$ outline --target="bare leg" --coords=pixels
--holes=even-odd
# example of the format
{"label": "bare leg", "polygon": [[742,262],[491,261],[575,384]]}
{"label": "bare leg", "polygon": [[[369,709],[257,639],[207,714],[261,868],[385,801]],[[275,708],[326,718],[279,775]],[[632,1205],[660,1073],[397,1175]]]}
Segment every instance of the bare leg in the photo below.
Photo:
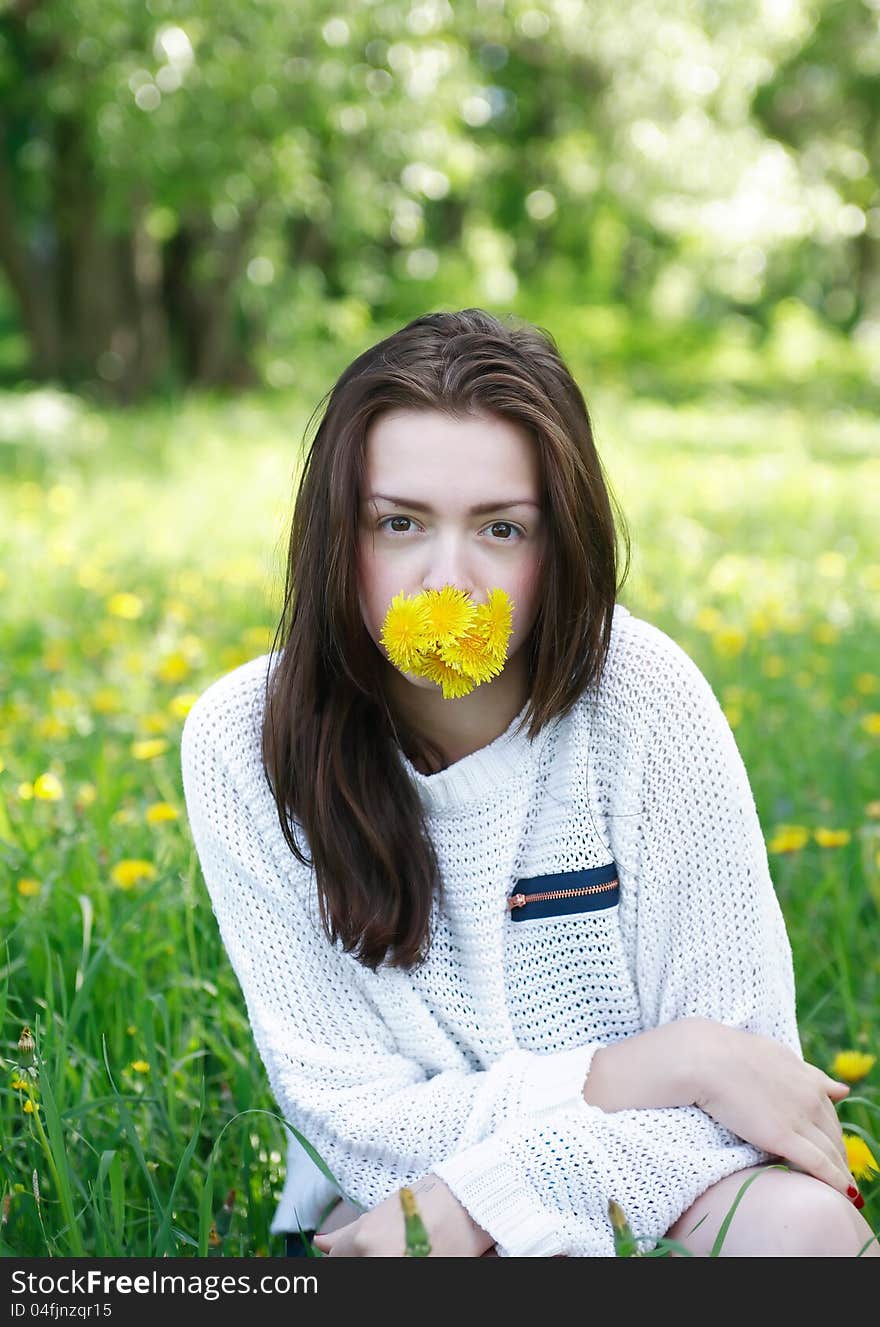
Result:
{"label": "bare leg", "polygon": [[[743,1169],[710,1186],[668,1230],[667,1238],[678,1240],[695,1256],[708,1256],[721,1226],[743,1183],[753,1174],[761,1175],[742,1195],[718,1256],[856,1256],[872,1237],[872,1229],[851,1202],[827,1184],[801,1172],[766,1169],[765,1165]],[[861,1256],[880,1258],[880,1249],[876,1238]],[[673,1252],[672,1257],[686,1256]]]}

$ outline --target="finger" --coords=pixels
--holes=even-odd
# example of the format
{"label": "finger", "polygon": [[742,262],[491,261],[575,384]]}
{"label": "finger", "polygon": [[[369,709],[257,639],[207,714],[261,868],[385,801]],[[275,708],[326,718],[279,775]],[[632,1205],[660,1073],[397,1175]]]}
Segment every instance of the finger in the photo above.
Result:
{"label": "finger", "polygon": [[849,1174],[849,1161],[844,1142],[842,1126],[838,1116],[830,1099],[826,1098],[822,1105],[823,1127],[833,1143],[842,1164]]}
{"label": "finger", "polygon": [[812,1175],[833,1187],[846,1196],[848,1187],[852,1184],[852,1178],[847,1164],[841,1158],[836,1144],[820,1126],[812,1122],[807,1122],[802,1126],[804,1131],[801,1136],[804,1146],[811,1149],[812,1162],[807,1162],[806,1167]]}
{"label": "finger", "polygon": [[840,1080],[836,1080],[825,1074],[825,1089],[832,1100],[839,1100],[845,1097],[851,1090],[850,1085]]}

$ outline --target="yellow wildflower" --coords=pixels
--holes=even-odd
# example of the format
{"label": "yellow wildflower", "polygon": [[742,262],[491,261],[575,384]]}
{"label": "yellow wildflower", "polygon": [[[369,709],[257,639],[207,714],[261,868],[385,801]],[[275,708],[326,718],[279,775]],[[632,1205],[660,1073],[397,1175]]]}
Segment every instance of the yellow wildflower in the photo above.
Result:
{"label": "yellow wildflower", "polygon": [[722,617],[718,610],[714,607],[704,606],[698,610],[694,618],[694,624],[698,630],[706,632],[713,632],[722,623]]}
{"label": "yellow wildflower", "polygon": [[873,736],[880,735],[880,713],[868,713],[861,719],[861,726],[868,734]]}
{"label": "yellow wildflower", "polygon": [[34,796],[41,800],[57,801],[63,797],[63,787],[58,777],[54,773],[48,772],[39,776],[34,782],[33,788]]}
{"label": "yellow wildflower", "polygon": [[419,597],[409,599],[401,592],[393,597],[386,614],[380,638],[393,662],[403,671],[411,671],[419,653],[426,648],[431,637],[431,626],[427,601]]}
{"label": "yellow wildflower", "polygon": [[141,859],[123,859],[114,866],[110,873],[111,880],[119,887],[123,889],[129,889],[142,880],[156,878],[156,867],[148,861]]}
{"label": "yellow wildflower", "polygon": [[449,699],[468,694],[473,687],[502,671],[511,629],[513,606],[508,593],[497,587],[489,592],[487,604],[476,606],[468,595],[449,585],[440,590],[423,592],[408,599],[402,592],[394,597],[387,612],[381,635],[390,659],[401,670],[429,678],[442,687],[444,698]]}
{"label": "yellow wildflower", "polygon": [[143,614],[143,600],[135,594],[124,592],[120,592],[111,596],[105,603],[106,611],[113,616],[128,620],[135,620]]}
{"label": "yellow wildflower", "polygon": [[143,715],[139,719],[139,728],[142,733],[150,735],[164,734],[168,729],[169,725],[168,715],[162,711],[153,711]]}
{"label": "yellow wildflower", "polygon": [[737,626],[721,626],[712,634],[712,644],[717,654],[723,658],[730,658],[735,657],[742,653],[747,643],[747,637],[745,631]]}
{"label": "yellow wildflower", "polygon": [[123,706],[122,697],[116,689],[111,687],[106,687],[98,689],[92,698],[92,706],[100,713],[111,714],[120,712]]}
{"label": "yellow wildflower", "polygon": [[851,838],[851,832],[845,829],[835,830],[819,827],[814,832],[815,841],[821,846],[826,847],[835,847],[842,846],[850,842]]}
{"label": "yellow wildflower", "polygon": [[40,1109],[39,1105],[29,1098],[25,1100],[23,1107],[24,1113],[32,1114],[36,1112]]}
{"label": "yellow wildflower", "polygon": [[78,809],[82,809],[93,804],[97,796],[97,791],[94,785],[90,783],[83,783],[78,786],[75,798],[75,805]]}
{"label": "yellow wildflower", "polygon": [[179,651],[174,651],[164,657],[157,669],[156,674],[160,681],[171,683],[178,683],[188,676],[191,666],[185,655]]}
{"label": "yellow wildflower", "polygon": [[181,719],[185,718],[198,698],[198,693],[192,692],[180,693],[172,698],[168,705],[168,709],[175,718]]}
{"label": "yellow wildflower", "polygon": [[830,1070],[831,1074],[847,1082],[854,1083],[865,1077],[870,1071],[876,1061],[876,1057],[861,1051],[850,1050],[838,1052],[834,1059]]}
{"label": "yellow wildflower", "polygon": [[27,1081],[18,1076],[16,1076],[11,1083],[12,1090],[19,1091],[28,1089],[28,1085]]}
{"label": "yellow wildflower", "polygon": [[150,1071],[150,1064],[144,1060],[137,1060],[132,1062],[131,1067],[132,1070],[138,1073],[145,1074]]}
{"label": "yellow wildflower", "polygon": [[865,812],[868,817],[876,819],[880,817],[880,800],[876,800],[868,803],[865,807]]}
{"label": "yellow wildflower", "polygon": [[146,813],[146,821],[150,824],[155,824],[179,818],[179,810],[169,803],[165,802],[157,802],[148,807]]}
{"label": "yellow wildflower", "polygon": [[844,1133],[843,1137],[850,1171],[856,1180],[872,1179],[874,1175],[880,1172],[877,1162],[864,1140],[859,1136]]}
{"label": "yellow wildflower", "polygon": [[824,644],[831,644],[836,642],[839,637],[839,629],[832,624],[827,622],[823,622],[816,625],[813,632],[813,638],[817,643]]}
{"label": "yellow wildflower", "polygon": [[34,785],[29,782],[22,782],[17,785],[16,792],[20,800],[32,800],[34,795]]}
{"label": "yellow wildflower", "polygon": [[767,845],[768,851],[776,853],[785,853],[799,850],[809,841],[810,831],[802,826],[790,825],[783,825],[778,827],[773,837],[769,840]]}
{"label": "yellow wildflower", "polygon": [[133,742],[130,753],[135,759],[148,760],[163,754],[168,749],[169,743],[165,738],[150,738]]}
{"label": "yellow wildflower", "polygon": [[762,670],[765,676],[772,678],[778,678],[784,675],[785,671],[785,661],[779,654],[769,654],[764,659],[762,665]]}
{"label": "yellow wildflower", "polygon": [[865,695],[875,693],[880,687],[880,680],[876,675],[869,673],[862,673],[857,676],[855,680],[855,687],[858,692]]}
{"label": "yellow wildflower", "polygon": [[23,897],[33,897],[38,895],[41,891],[41,885],[38,880],[31,878],[22,878],[17,883],[17,891]]}

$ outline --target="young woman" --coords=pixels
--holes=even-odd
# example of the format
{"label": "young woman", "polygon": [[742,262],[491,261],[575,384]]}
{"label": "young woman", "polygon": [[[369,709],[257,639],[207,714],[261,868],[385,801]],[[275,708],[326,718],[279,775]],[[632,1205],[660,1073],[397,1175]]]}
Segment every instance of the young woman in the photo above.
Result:
{"label": "young woman", "polygon": [[[858,1209],[834,1104],[848,1089],[802,1059],[790,949],[749,784],[732,733],[706,679],[674,640],[618,603],[617,528],[583,398],[548,333],[471,310],[422,316],[356,358],[336,383],[305,462],[292,521],[280,649],[237,668],[211,685],[188,714],[182,741],[183,780],[191,828],[216,916],[280,1110],[331,1169],[334,1185],[291,1133],[287,1179],[272,1231],[309,1232],[329,1256],[404,1256],[406,1226],[400,1190],[411,1189],[433,1256],[613,1256],[612,1199],[646,1250],[667,1234],[705,1255],[745,1178],[761,1171],[740,1204],[724,1245],[725,1254],[856,1255],[872,1234]],[[479,606],[498,588],[513,602],[512,629],[501,671],[453,700],[429,677],[395,667],[381,638],[392,599],[450,586]],[[765,1169],[778,1158],[797,1169]]]}

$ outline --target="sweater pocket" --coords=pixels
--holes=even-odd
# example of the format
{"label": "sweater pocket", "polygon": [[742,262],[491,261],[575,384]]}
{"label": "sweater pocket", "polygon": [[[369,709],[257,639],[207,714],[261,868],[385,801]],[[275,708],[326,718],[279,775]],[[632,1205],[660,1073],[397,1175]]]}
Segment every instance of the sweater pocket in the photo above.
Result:
{"label": "sweater pocket", "polygon": [[507,904],[512,922],[517,923],[600,912],[619,905],[620,893],[616,863],[612,860],[600,866],[519,879],[508,897]]}

